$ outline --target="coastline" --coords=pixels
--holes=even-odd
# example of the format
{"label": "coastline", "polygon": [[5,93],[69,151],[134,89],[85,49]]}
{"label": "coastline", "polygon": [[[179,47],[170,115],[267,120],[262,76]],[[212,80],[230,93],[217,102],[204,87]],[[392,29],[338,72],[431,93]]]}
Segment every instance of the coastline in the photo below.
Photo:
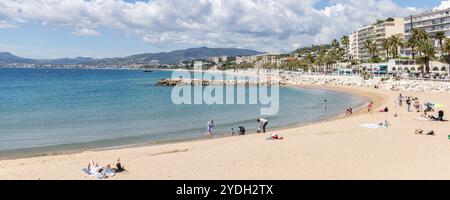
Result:
{"label": "coastline", "polygon": [[[206,179],[219,180],[235,179],[240,180],[265,180],[306,179],[310,180],[333,179],[365,179],[386,179],[390,180],[409,179],[450,179],[450,175],[446,173],[450,168],[450,150],[448,146],[448,122],[413,121],[418,113],[409,113],[395,105],[396,96],[400,93],[388,90],[350,86],[330,86],[301,85],[297,87],[308,87],[334,89],[366,96],[375,102],[374,111],[381,105],[389,105],[390,113],[380,113],[376,112],[369,114],[362,107],[352,116],[340,116],[320,122],[298,127],[285,127],[273,130],[266,134],[252,134],[244,136],[185,141],[174,143],[94,151],[87,151],[71,154],[46,156],[0,161],[0,179],[40,179],[49,180],[60,179],[79,180],[94,180],[79,170],[86,166],[88,161],[92,159],[104,165],[120,158],[130,173],[116,175],[112,180],[129,179],[162,180],[202,180]],[[402,94],[418,97],[422,100],[450,105],[450,93],[417,92],[409,91]],[[389,129],[366,129],[359,124],[382,122],[387,119],[392,125]],[[414,135],[415,128],[435,131],[437,136]],[[264,138],[275,132],[286,139],[278,141],[268,141]],[[394,117],[394,113],[398,113],[399,117]]]}
{"label": "coastline", "polygon": [[[13,150],[8,150],[0,153],[0,161],[43,157],[50,156],[59,156],[83,153],[84,152],[91,151],[95,152],[111,150],[117,150],[129,148],[134,148],[163,145],[208,140],[220,139],[230,137],[238,137],[229,135],[229,133],[217,133],[213,136],[206,136],[187,138],[175,139],[159,140],[137,143],[111,146],[99,147],[100,148],[87,147],[99,142],[91,142],[76,144],[64,144],[46,147],[41,147]],[[314,85],[286,85],[285,87],[292,88],[325,90],[338,92],[361,97],[365,98],[368,101],[378,102],[369,94],[344,89],[338,86],[329,86],[329,87]],[[318,120],[313,122],[296,123],[273,127],[270,129],[280,131],[295,128],[300,128],[306,126],[340,119],[346,117],[344,113],[330,116],[325,119]],[[364,104],[354,109],[354,115],[361,114],[360,111],[365,110],[366,104]],[[247,135],[258,134],[254,131],[252,132],[248,132]],[[66,150],[59,150],[64,148]],[[83,147],[78,146],[81,144]]]}

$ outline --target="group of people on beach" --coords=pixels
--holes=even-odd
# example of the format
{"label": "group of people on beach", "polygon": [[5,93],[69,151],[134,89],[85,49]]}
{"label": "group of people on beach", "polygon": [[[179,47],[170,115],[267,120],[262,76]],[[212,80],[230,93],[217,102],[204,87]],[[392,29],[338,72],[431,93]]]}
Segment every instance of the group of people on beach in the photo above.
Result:
{"label": "group of people on beach", "polygon": [[[444,118],[444,112],[443,110],[439,110],[437,114],[438,115],[432,115],[428,114],[431,112],[435,112],[436,105],[432,103],[424,103],[422,107],[422,105],[418,97],[408,96],[404,96],[401,94],[399,94],[398,99],[398,105],[399,107],[403,107],[403,102],[405,102],[407,107],[407,112],[411,112],[416,111],[414,112],[422,113],[419,117],[415,118],[415,120],[424,121],[446,121]],[[414,133],[417,135],[427,135],[432,136],[436,135],[434,130],[432,130],[425,132],[423,129],[420,128],[416,129]]]}
{"label": "group of people on beach", "polygon": [[414,108],[416,112],[421,112],[421,111],[423,108],[418,97],[406,96],[401,95],[403,94],[399,94],[397,102],[399,107],[403,107],[403,103],[404,101],[407,106],[407,110],[408,112],[412,112],[414,110],[410,109],[413,107]]}
{"label": "group of people on beach", "polygon": [[[258,121],[256,122],[260,123],[260,127],[257,130],[258,133],[266,133],[266,129],[268,125],[269,121],[267,119],[263,118],[260,118],[256,120]],[[239,126],[237,132],[236,131],[234,128],[231,128],[231,134],[234,135],[245,135],[246,131],[245,127],[241,126]],[[214,124],[214,120],[210,120],[207,125],[207,129],[208,135],[213,135],[214,133],[215,126]]]}

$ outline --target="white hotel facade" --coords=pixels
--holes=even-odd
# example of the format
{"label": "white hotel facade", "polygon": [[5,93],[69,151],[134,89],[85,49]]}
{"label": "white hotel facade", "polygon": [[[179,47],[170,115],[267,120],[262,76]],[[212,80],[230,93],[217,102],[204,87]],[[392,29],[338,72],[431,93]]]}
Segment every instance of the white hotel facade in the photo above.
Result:
{"label": "white hotel facade", "polygon": [[[381,44],[382,39],[391,37],[393,35],[397,35],[406,40],[407,40],[411,37],[413,29],[420,29],[425,30],[432,38],[440,31],[444,32],[448,39],[450,37],[450,8],[446,9],[429,11],[401,18],[395,18],[370,25],[362,27],[352,32],[349,36],[350,43],[349,48],[347,51],[352,59],[362,61],[367,61],[371,56],[365,48],[364,45],[365,41],[369,39],[377,42],[379,52],[378,56],[381,58],[385,58],[386,53]],[[401,60],[397,59],[388,61],[385,63],[380,63],[387,71],[389,73],[411,73],[416,74],[420,73],[421,66],[417,65],[413,60]],[[448,75],[450,70],[448,64],[443,63],[436,61],[430,62],[430,69],[433,74]],[[411,49],[404,48],[399,51],[401,57],[407,57],[412,58]],[[440,49],[436,47],[436,57],[440,57]],[[434,44],[439,47],[438,41]]]}
{"label": "white hotel facade", "polygon": [[[407,40],[411,37],[413,27],[414,29],[418,28],[426,31],[431,37],[435,36],[437,32],[441,31],[444,32],[447,37],[450,37],[450,8],[442,10],[435,10],[409,16],[404,18],[405,22],[405,39]],[[402,51],[402,55],[408,57],[412,57],[411,49],[405,49]],[[440,54],[440,48],[436,48],[437,56]],[[438,42],[436,40],[436,46],[438,46]]]}
{"label": "white hotel facade", "polygon": [[404,36],[404,31],[405,25],[404,18],[391,18],[366,26],[360,28],[349,35],[350,44],[348,49],[349,55],[352,59],[365,61],[371,58],[371,56],[365,47],[365,43],[367,40],[371,40],[377,43],[379,53],[379,57],[384,58],[386,54],[385,50],[382,46],[382,41],[394,35],[397,35],[403,38]]}

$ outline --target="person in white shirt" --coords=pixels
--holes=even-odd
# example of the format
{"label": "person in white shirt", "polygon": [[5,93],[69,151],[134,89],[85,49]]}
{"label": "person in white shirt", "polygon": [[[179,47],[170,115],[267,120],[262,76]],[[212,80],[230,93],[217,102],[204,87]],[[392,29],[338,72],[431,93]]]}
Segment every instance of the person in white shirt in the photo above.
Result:
{"label": "person in white shirt", "polygon": [[260,123],[260,131],[261,129],[263,133],[266,133],[266,128],[268,124],[268,120],[263,118],[260,118],[256,121]]}

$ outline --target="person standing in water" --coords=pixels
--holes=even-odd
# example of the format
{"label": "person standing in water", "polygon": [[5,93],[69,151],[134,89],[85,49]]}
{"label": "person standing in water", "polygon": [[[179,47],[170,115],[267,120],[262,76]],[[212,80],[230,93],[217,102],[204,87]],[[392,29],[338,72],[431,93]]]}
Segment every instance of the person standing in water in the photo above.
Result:
{"label": "person standing in water", "polygon": [[264,133],[266,133],[266,128],[268,124],[268,120],[263,118],[261,118],[256,121],[260,123],[260,130]]}
{"label": "person standing in water", "polygon": [[214,121],[212,120],[210,121],[209,121],[207,126],[208,134],[208,135],[212,135],[214,131]]}
{"label": "person standing in water", "polygon": [[323,103],[323,110],[326,111],[327,109],[327,99],[325,99]]}

